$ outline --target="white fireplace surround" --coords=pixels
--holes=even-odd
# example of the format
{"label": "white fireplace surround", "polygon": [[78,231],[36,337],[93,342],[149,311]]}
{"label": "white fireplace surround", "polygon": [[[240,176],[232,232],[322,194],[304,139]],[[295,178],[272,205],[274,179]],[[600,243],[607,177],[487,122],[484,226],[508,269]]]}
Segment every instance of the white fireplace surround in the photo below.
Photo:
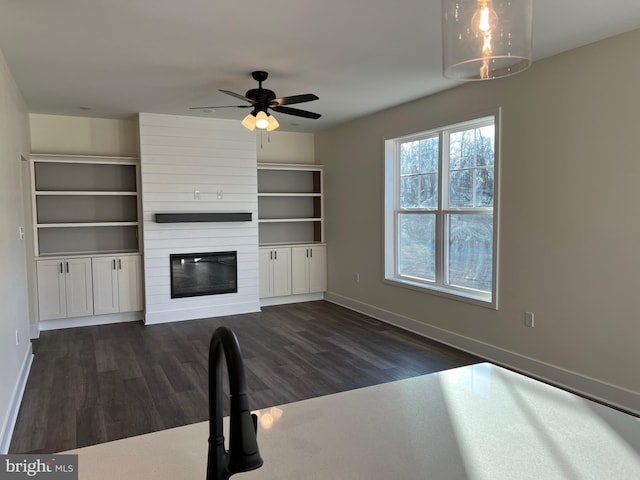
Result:
{"label": "white fireplace surround", "polygon": [[[140,113],[140,149],[143,228],[145,297],[146,301],[145,324],[151,324],[260,311],[258,279],[257,167],[255,134],[246,130],[237,121]],[[237,250],[238,293],[171,299],[169,254]],[[155,214],[174,212],[250,212],[252,220],[243,222],[156,223]]]}

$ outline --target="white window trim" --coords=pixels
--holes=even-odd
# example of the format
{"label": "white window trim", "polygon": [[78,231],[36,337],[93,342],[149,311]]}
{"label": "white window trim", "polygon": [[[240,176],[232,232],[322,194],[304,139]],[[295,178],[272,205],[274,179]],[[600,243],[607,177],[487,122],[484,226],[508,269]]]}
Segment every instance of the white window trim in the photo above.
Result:
{"label": "white window trim", "polygon": [[[385,165],[384,180],[385,184],[384,242],[384,283],[414,290],[498,310],[499,232],[500,152],[500,138],[501,134],[500,109],[497,108],[457,122],[450,122],[442,127],[404,136],[384,140]],[[484,119],[493,116],[494,126],[494,179],[493,218],[492,294],[481,292],[428,282],[423,280],[415,281],[396,275],[397,255],[396,240],[397,228],[397,202],[400,183],[399,164],[396,160],[400,143],[416,138],[422,138],[430,134],[460,130],[476,124]],[[451,208],[443,209],[442,199],[445,194],[443,182],[444,175],[443,166],[446,151],[441,153],[438,180],[439,208],[436,212],[436,222],[443,222],[447,214],[459,211]],[[442,237],[446,236],[446,229],[436,225],[436,233]],[[438,248],[436,262],[441,265],[443,250]],[[473,214],[474,209],[460,209],[467,214]],[[479,207],[478,212],[488,210]],[[439,148],[443,148],[442,141]],[[440,243],[444,238],[439,238]]]}

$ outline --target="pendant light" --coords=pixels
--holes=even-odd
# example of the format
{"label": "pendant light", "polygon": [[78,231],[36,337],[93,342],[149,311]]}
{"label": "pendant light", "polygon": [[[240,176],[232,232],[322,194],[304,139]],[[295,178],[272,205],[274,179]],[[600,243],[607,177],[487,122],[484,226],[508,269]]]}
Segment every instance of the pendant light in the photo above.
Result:
{"label": "pendant light", "polygon": [[252,131],[256,129],[263,130],[272,131],[278,128],[279,124],[273,115],[267,113],[263,110],[258,111],[254,110],[244,118],[242,122],[241,122],[244,127]]}
{"label": "pendant light", "polygon": [[443,68],[444,76],[452,79],[470,81],[494,79],[511,75],[524,71],[532,64],[532,0],[442,0],[442,16]]}

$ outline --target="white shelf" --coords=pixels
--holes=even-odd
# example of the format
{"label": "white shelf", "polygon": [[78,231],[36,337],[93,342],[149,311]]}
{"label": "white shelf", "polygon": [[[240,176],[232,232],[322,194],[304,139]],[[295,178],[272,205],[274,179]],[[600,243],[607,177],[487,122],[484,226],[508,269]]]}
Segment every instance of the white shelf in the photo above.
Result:
{"label": "white shelf", "polygon": [[137,192],[115,191],[72,191],[57,190],[53,191],[36,191],[34,195],[41,196],[137,196]]}
{"label": "white shelf", "polygon": [[49,259],[62,258],[67,258],[70,256],[84,256],[99,257],[116,255],[140,255],[140,252],[137,250],[100,250],[98,251],[56,252],[41,254],[38,258],[45,258]]}
{"label": "white shelf", "polygon": [[139,161],[138,157],[101,156],[89,155],[73,155],[51,154],[32,154],[30,159],[40,162],[62,163],[101,164],[136,165]]}
{"label": "white shelf", "polygon": [[259,245],[264,246],[318,244],[323,243],[323,166],[319,165],[299,164],[258,164],[258,203]]}
{"label": "white shelf", "polygon": [[265,243],[259,244],[260,248],[266,248],[282,246],[311,246],[326,245],[322,242],[310,241],[291,241],[289,242]]}
{"label": "white shelf", "polygon": [[36,227],[39,228],[66,228],[89,227],[103,227],[126,226],[137,226],[140,224],[137,222],[79,222],[75,223],[59,223],[37,224]]}
{"label": "white shelf", "polygon": [[318,198],[322,197],[322,193],[288,193],[282,192],[284,193],[259,193],[257,197],[318,197]]}
{"label": "white shelf", "polygon": [[258,222],[261,223],[280,223],[301,222],[318,222],[322,221],[322,218],[280,218],[274,219],[268,218],[270,219],[259,219]]}
{"label": "white shelf", "polygon": [[34,243],[34,253],[36,257],[50,257],[62,255],[94,255],[104,253],[138,252],[141,246],[138,231],[140,224],[140,198],[138,194],[139,162],[137,158],[129,157],[86,156],[74,155],[39,155],[32,155],[30,160]]}

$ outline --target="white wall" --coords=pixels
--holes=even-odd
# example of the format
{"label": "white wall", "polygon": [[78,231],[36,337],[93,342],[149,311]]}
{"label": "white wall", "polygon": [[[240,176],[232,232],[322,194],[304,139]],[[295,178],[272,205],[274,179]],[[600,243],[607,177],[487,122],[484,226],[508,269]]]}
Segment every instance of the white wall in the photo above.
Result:
{"label": "white wall", "polygon": [[[29,317],[27,291],[26,252],[25,242],[20,240],[18,233],[20,226],[25,226],[23,211],[22,172],[21,157],[27,157],[29,152],[29,124],[26,108],[1,51],[0,52],[0,263],[3,267],[0,279],[0,304],[2,311],[0,323],[0,453],[6,453],[18,408],[31,357],[31,345],[29,339]],[[16,333],[19,338],[19,345],[16,345]]]}
{"label": "white wall", "polygon": [[276,130],[268,134],[259,132],[255,133],[256,139],[257,158],[259,163],[294,163],[311,164],[315,163],[314,158],[314,135],[310,133],[287,132]]}
{"label": "white wall", "polygon": [[30,114],[31,132],[31,153],[76,155],[119,156],[139,156],[137,119],[110,119],[38,114]]}
{"label": "white wall", "polygon": [[[519,368],[640,412],[640,347],[640,317],[637,304],[640,269],[640,224],[638,217],[640,174],[640,62],[634,61],[640,41],[639,30],[535,63],[529,71],[506,79],[469,84],[406,104],[315,135],[316,161],[325,165],[326,236],[329,246],[329,298],[508,363]],[[499,311],[393,286],[383,283],[383,139],[421,131],[475,115],[495,107],[502,107],[502,131],[499,280]],[[524,327],[524,311],[535,312],[535,329]],[[360,272],[360,284],[354,281],[354,273]]]}
{"label": "white wall", "polygon": [[[247,130],[237,121],[140,113],[140,132],[146,308],[145,323],[153,323],[210,317],[258,311],[258,234],[257,211],[257,176],[255,134]],[[197,253],[237,250],[238,270],[238,293],[175,299],[170,298],[169,255],[173,253]],[[155,213],[178,212],[239,212],[252,212],[252,222],[192,223],[157,224],[154,220]],[[195,198],[194,191],[199,191],[200,199]]]}

